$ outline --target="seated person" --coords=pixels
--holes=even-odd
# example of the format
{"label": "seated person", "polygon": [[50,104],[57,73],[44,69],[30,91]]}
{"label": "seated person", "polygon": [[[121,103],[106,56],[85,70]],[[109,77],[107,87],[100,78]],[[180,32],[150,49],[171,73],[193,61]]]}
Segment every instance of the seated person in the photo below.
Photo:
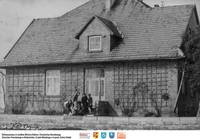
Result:
{"label": "seated person", "polygon": [[71,99],[69,101],[65,101],[64,104],[64,114],[66,114],[70,115],[72,112],[73,103]]}

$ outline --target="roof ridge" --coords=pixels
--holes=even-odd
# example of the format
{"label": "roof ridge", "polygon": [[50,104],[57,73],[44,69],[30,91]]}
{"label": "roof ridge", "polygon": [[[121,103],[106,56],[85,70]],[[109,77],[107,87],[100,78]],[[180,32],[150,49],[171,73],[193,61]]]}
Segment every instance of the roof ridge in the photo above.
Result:
{"label": "roof ridge", "polygon": [[75,7],[75,8],[64,13],[63,15],[54,17],[49,17],[45,18],[47,17],[41,18],[34,18],[34,20],[46,20],[51,19],[49,20],[54,19],[62,18],[62,17],[67,15],[75,11],[79,8],[83,7],[87,4],[92,1],[93,1],[95,0],[90,0],[82,4],[77,7]]}
{"label": "roof ridge", "polygon": [[83,7],[89,3],[93,1],[96,1],[94,0],[90,0],[86,2],[71,10],[58,17],[58,18],[62,18],[61,17],[69,15],[71,13],[72,13],[78,9],[82,7]]}
{"label": "roof ridge", "polygon": [[[88,0],[88,1],[82,4],[77,7],[76,7],[73,9],[69,11],[68,11],[62,15],[60,16],[53,17],[49,17],[45,18],[46,17],[42,18],[32,18],[35,20],[49,20],[61,18],[65,16],[69,16],[67,15],[71,14],[78,9],[82,7],[83,7],[89,3],[93,1],[94,2],[95,1],[99,1],[97,0]],[[148,8],[153,8],[144,2],[142,1],[144,0],[134,0],[132,1],[136,1],[140,3]]]}
{"label": "roof ridge", "polygon": [[175,7],[188,6],[193,6],[194,7],[196,5],[192,4],[183,4],[179,5],[170,5],[162,7],[152,7],[155,8],[162,8]]}

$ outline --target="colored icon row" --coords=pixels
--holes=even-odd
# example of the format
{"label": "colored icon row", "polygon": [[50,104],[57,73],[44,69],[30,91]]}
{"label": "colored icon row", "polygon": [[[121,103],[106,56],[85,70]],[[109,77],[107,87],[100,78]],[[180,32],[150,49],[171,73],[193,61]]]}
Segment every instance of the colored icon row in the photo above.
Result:
{"label": "colored icon row", "polygon": [[90,133],[80,133],[80,139],[126,139],[126,133],[124,132],[92,132],[92,134]]}

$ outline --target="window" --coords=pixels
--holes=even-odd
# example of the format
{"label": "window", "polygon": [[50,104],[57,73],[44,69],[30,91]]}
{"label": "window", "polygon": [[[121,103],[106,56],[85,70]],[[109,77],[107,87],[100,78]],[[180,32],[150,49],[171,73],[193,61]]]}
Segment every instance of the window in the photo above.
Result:
{"label": "window", "polygon": [[89,36],[89,51],[101,51],[102,50],[101,43],[101,36]]}
{"label": "window", "polygon": [[46,71],[46,95],[53,96],[59,96],[60,94],[60,71],[58,70],[50,70]]}
{"label": "window", "polygon": [[91,94],[91,96],[92,96],[94,100],[93,102],[101,100],[105,100],[105,82],[104,73],[104,69],[87,69],[86,72],[86,92],[87,94]]}

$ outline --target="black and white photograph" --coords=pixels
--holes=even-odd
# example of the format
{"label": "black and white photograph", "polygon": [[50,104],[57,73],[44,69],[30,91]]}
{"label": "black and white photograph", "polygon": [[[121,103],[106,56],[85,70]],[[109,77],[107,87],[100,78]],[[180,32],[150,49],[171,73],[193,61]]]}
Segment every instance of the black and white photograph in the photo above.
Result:
{"label": "black and white photograph", "polygon": [[[200,24],[199,20],[200,10],[200,0],[0,0],[0,130],[123,130],[200,130],[200,125]],[[123,134],[119,132],[119,139],[125,139]]]}

